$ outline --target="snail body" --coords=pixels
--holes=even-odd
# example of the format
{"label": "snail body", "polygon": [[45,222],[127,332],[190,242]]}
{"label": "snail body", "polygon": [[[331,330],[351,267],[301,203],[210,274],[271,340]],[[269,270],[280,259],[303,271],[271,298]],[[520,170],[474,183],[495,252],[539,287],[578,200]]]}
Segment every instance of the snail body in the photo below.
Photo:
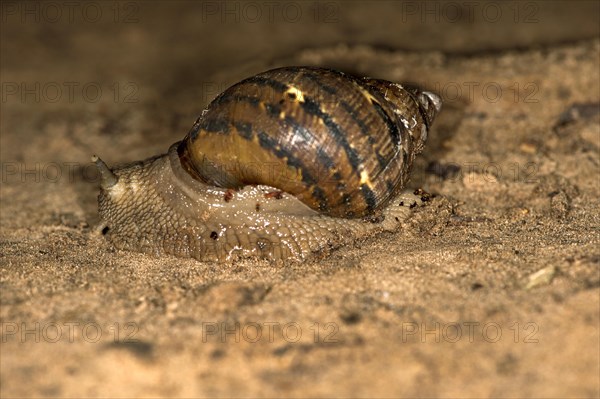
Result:
{"label": "snail body", "polygon": [[408,179],[414,157],[422,151],[430,127],[441,106],[440,98],[432,93],[405,88],[392,82],[367,78],[358,79],[334,70],[309,67],[285,67],[264,72],[235,84],[212,101],[183,140],[172,145],[166,154],[111,170],[99,159],[94,159],[103,177],[99,199],[100,228],[117,248],[160,255],[167,254],[198,259],[223,261],[239,257],[264,257],[274,259],[304,259],[311,255],[380,231],[395,229],[408,214],[408,207],[419,201],[418,197],[401,193]]}

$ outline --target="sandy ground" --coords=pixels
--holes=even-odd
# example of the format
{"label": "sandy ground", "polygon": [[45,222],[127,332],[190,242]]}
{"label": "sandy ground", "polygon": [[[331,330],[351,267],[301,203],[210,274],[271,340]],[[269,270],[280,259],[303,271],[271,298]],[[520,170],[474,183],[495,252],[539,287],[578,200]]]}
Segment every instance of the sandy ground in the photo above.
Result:
{"label": "sandy ground", "polygon": [[[111,37],[102,37],[102,27],[87,30],[65,24],[25,24],[22,31],[3,28],[1,135],[2,172],[0,254],[1,322],[0,393],[2,397],[197,397],[214,396],[543,397],[599,397],[600,229],[600,40],[581,38],[588,24],[573,24],[572,37],[547,38],[554,19],[546,18],[529,31],[507,30],[517,50],[499,49],[502,43],[486,42],[495,52],[481,52],[483,39],[461,46],[462,31],[439,43],[445,52],[433,51],[427,38],[420,49],[392,41],[386,48],[364,44],[345,45],[334,34],[331,43],[296,43],[294,34],[276,39],[268,54],[255,58],[249,46],[231,55],[227,68],[193,53],[194,42],[183,45],[167,35],[169,24],[111,27]],[[416,210],[400,232],[375,237],[334,252],[330,257],[301,264],[241,261],[233,264],[212,264],[168,257],[159,259],[115,250],[91,231],[96,218],[97,178],[88,160],[92,153],[98,153],[111,165],[157,154],[182,137],[204,105],[231,82],[270,67],[296,64],[322,65],[364,75],[417,84],[441,94],[446,104],[416,165],[411,185],[437,195],[429,204]],[[211,56],[223,60],[231,45],[206,47]],[[344,25],[348,37],[359,36],[361,23],[350,21]],[[193,32],[191,17],[180,8],[182,31]],[[248,30],[277,31],[279,25],[246,26]],[[62,95],[55,99],[53,82],[59,84]],[[65,82],[77,83],[70,98]],[[488,37],[496,38],[495,27],[488,23]],[[213,29],[206,23],[197,32]],[[378,27],[368,31],[377,39]]]}

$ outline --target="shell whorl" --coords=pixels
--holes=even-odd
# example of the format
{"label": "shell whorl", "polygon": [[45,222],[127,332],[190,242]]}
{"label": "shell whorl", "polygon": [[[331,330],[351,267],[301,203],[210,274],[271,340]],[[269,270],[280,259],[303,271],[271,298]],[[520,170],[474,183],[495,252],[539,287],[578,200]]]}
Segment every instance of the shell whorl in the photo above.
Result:
{"label": "shell whorl", "polygon": [[196,179],[218,187],[238,189],[246,185],[258,184],[271,186],[295,196],[309,207],[329,216],[352,218],[368,215],[385,206],[405,185],[414,157],[422,150],[429,128],[441,106],[441,100],[432,93],[407,89],[392,82],[367,78],[358,79],[334,70],[310,67],[285,67],[264,72],[237,83],[214,99],[177,148],[182,166]]}

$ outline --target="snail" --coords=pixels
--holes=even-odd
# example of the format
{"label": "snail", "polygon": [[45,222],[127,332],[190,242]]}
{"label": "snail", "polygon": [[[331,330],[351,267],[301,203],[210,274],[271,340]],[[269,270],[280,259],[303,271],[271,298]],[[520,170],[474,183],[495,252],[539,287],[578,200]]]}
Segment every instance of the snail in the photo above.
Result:
{"label": "snail", "polygon": [[432,123],[441,106],[441,99],[433,93],[406,88],[399,84],[370,78],[357,78],[335,70],[312,67],[283,67],[258,74],[233,85],[215,98],[202,113],[183,140],[172,145],[166,154],[111,169],[97,156],[92,157],[101,175],[101,191],[98,198],[100,222],[98,228],[116,248],[157,255],[167,254],[207,261],[224,261],[248,257],[301,260],[382,231],[397,229],[409,213],[408,209],[421,201],[419,196],[403,193],[414,158],[422,150]]}

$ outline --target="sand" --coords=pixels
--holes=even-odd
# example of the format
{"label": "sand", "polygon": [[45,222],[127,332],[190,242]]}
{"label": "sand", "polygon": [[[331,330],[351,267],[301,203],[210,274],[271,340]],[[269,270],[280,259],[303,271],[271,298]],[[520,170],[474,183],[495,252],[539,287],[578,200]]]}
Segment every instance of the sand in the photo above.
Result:
{"label": "sand", "polygon": [[[31,51],[23,54],[23,69],[15,59],[17,45],[5,42],[2,47],[14,57],[3,59],[1,131],[2,182],[0,227],[1,321],[0,394],[4,397],[213,397],[217,396],[472,397],[599,397],[600,229],[600,40],[593,39],[519,49],[465,54],[443,52],[383,49],[367,45],[316,45],[212,69],[194,69],[177,45],[170,60],[166,40],[153,48],[147,44],[153,30],[144,25],[117,35],[119,42],[142,48],[145,71],[130,57],[109,60],[119,49],[97,52],[90,44],[99,32],[70,37],[61,51],[49,52],[71,28],[56,24],[47,31],[33,26],[20,45],[31,39]],[[299,264],[246,261],[218,264],[116,251],[92,230],[97,220],[97,179],[88,157],[97,152],[109,165],[140,159],[166,151],[169,145],[183,136],[204,105],[225,86],[249,75],[275,66],[296,64],[329,66],[357,74],[416,84],[441,94],[445,103],[422,156],[415,163],[411,185],[435,195],[432,201],[414,211],[400,231],[372,237],[323,258]],[[63,82],[79,82],[70,102]],[[52,81],[64,89],[58,101],[52,102]],[[94,83],[103,89],[98,101],[91,101]],[[48,64],[27,64],[36,57]],[[34,92],[23,94],[22,81]]]}

